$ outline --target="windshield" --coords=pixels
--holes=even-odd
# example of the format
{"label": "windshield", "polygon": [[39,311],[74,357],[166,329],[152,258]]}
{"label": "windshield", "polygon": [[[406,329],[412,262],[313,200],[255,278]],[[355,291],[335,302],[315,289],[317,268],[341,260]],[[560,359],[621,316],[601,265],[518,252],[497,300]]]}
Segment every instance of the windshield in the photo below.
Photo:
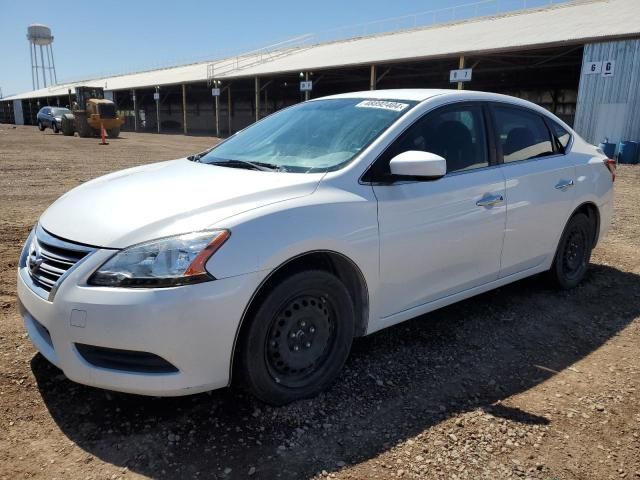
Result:
{"label": "windshield", "polygon": [[238,133],[206,153],[196,158],[199,162],[212,164],[234,166],[262,165],[274,170],[297,172],[321,171],[339,168],[352,159],[395,121],[417,103],[413,101],[373,100],[348,98],[319,100],[299,104],[276,113]]}
{"label": "windshield", "polygon": [[67,113],[71,113],[70,112],[67,108],[52,108],[51,110],[51,114],[55,116],[60,116]]}

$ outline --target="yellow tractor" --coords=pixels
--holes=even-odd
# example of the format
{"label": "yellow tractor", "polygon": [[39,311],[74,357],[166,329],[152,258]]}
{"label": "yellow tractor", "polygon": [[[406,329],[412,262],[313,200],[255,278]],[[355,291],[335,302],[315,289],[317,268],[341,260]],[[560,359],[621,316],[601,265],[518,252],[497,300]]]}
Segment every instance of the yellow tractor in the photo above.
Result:
{"label": "yellow tractor", "polygon": [[110,138],[117,138],[120,132],[120,128],[125,121],[117,115],[115,103],[110,100],[104,99],[104,89],[97,87],[76,87],[76,100],[72,104],[72,113],[65,114],[62,118],[61,129],[64,135],[72,137],[77,130],[80,137],[85,138],[95,136],[99,136],[103,125],[107,133]]}

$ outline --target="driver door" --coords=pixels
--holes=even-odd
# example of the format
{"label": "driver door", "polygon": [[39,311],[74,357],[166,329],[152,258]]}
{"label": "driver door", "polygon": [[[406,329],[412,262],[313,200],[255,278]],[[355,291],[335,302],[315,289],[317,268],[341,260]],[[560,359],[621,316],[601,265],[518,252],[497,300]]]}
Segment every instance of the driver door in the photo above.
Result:
{"label": "driver door", "polygon": [[[373,167],[381,181],[372,182],[378,205],[380,252],[381,305],[382,319],[466,290],[494,281],[498,278],[506,215],[505,182],[501,169],[497,168],[487,134],[485,109],[478,103],[466,103],[446,106],[429,113],[417,121],[391,145]],[[408,150],[423,150],[440,155],[447,160],[447,174],[441,179],[429,181],[394,181],[389,172],[389,162],[394,156]],[[388,319],[387,324],[396,323]]]}

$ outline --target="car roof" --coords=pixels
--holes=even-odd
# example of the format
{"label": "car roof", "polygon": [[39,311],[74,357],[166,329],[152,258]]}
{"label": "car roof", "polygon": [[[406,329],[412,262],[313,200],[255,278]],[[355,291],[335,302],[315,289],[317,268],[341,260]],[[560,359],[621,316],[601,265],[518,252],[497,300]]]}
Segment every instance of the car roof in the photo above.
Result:
{"label": "car roof", "polygon": [[318,98],[317,100],[343,98],[368,99],[407,101],[413,101],[422,102],[438,96],[446,96],[448,100],[455,101],[464,101],[469,100],[505,103],[530,109],[548,117],[559,123],[564,127],[572,130],[567,124],[544,108],[536,104],[526,100],[511,96],[495,93],[470,90],[444,89],[387,89],[383,90],[371,90],[345,93]]}
{"label": "car roof", "polygon": [[423,101],[441,94],[454,92],[456,90],[438,89],[384,89],[382,90],[370,90],[338,94],[324,97],[333,99],[338,98],[354,98],[377,99],[391,99],[396,100]]}

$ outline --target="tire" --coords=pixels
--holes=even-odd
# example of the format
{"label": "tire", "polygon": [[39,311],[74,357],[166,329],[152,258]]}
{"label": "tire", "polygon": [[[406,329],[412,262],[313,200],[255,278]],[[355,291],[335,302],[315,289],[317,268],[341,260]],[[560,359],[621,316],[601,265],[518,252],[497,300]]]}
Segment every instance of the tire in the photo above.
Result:
{"label": "tire", "polygon": [[118,138],[118,137],[120,133],[120,129],[119,127],[115,127],[115,128],[108,129],[107,132],[109,138]]}
{"label": "tire", "polygon": [[94,136],[92,128],[89,125],[87,119],[86,112],[75,112],[75,126],[78,133],[79,137],[84,138],[88,138]]}
{"label": "tire", "polygon": [[62,119],[61,128],[64,136],[73,136],[75,132],[75,122],[73,114],[65,114]]}
{"label": "tire", "polygon": [[57,123],[58,122],[53,122],[52,127],[54,133],[58,134],[60,131],[60,129]]}
{"label": "tire", "polygon": [[572,216],[565,228],[558,246],[554,261],[549,272],[554,283],[559,287],[563,289],[570,289],[576,287],[583,279],[587,272],[592,249],[593,248],[594,226],[590,219],[585,214],[579,213]]}
{"label": "tire", "polygon": [[43,124],[39,119],[37,124],[39,131],[44,131],[46,127]]}
{"label": "tire", "polygon": [[324,271],[311,270],[295,274],[282,281],[266,294],[244,330],[239,343],[239,372],[245,387],[260,400],[273,405],[283,405],[300,399],[314,397],[332,383],[338,375],[349,355],[355,328],[355,314],[352,300],[344,284],[333,275]]}

